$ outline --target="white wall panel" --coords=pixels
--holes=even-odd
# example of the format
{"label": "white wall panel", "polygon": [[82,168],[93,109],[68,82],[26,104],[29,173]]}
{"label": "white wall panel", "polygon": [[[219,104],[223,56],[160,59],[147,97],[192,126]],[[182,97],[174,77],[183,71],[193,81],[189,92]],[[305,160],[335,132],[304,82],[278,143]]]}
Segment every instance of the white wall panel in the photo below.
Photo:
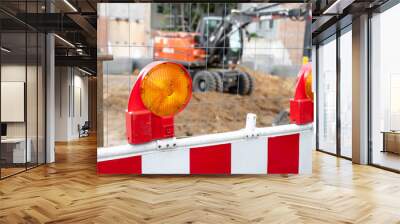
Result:
{"label": "white wall panel", "polygon": [[24,122],[24,102],[25,86],[24,82],[1,82],[1,122]]}

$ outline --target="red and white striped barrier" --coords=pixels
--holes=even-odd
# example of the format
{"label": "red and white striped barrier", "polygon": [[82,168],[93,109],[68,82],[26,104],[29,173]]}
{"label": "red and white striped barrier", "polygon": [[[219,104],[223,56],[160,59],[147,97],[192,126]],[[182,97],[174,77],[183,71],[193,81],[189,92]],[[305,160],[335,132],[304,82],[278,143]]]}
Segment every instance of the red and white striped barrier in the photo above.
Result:
{"label": "red and white striped barrier", "polygon": [[299,125],[294,124],[263,128],[255,128],[255,115],[249,114],[247,118],[246,129],[230,132],[183,138],[174,138],[159,140],[144,144],[136,145],[125,145],[98,149],[98,173],[103,174],[310,174],[312,170],[313,124]]}

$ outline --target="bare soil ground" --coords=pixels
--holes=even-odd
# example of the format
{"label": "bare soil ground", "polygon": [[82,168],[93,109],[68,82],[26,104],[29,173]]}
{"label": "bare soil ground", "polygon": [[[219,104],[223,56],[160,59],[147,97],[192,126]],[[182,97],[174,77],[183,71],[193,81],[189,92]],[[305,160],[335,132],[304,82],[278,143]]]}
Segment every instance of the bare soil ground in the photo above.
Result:
{"label": "bare soil ground", "polygon": [[[257,126],[262,127],[271,126],[273,120],[281,110],[289,110],[289,99],[293,96],[295,81],[295,77],[287,77],[273,76],[258,72],[254,72],[245,68],[240,68],[251,74],[255,81],[255,88],[252,96],[242,96],[225,93],[223,94],[215,92],[199,93],[193,93],[193,96],[187,108],[175,117],[175,130],[176,136],[189,136],[229,131],[240,129],[244,127],[247,113],[253,113],[257,114]],[[104,79],[104,107],[105,145],[108,146],[122,144],[126,143],[125,132],[125,109],[126,109],[131,86],[133,86],[136,76],[130,75],[106,75]]]}

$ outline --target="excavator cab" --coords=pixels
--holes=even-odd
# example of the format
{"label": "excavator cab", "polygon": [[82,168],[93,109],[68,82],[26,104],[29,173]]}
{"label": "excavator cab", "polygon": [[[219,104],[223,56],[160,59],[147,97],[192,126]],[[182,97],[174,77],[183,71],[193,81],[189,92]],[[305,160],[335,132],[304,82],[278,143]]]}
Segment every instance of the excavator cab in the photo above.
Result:
{"label": "excavator cab", "polygon": [[224,24],[224,18],[217,16],[206,16],[201,19],[196,29],[196,32],[198,36],[198,40],[196,40],[198,46],[206,50],[209,63],[217,67],[225,68],[236,65],[240,61],[243,51],[243,35],[242,28],[234,24],[226,22]]}
{"label": "excavator cab", "polygon": [[243,52],[243,35],[242,28],[239,27],[235,25],[232,25],[231,29],[225,40],[223,49],[223,53],[221,58],[223,59],[222,63],[226,65],[227,64],[232,66],[237,64],[240,62]]}
{"label": "excavator cab", "polygon": [[222,17],[216,16],[205,16],[207,17],[202,17],[197,26],[196,31],[200,38],[199,40],[199,44],[200,46],[204,46],[208,39],[209,35],[210,34],[214,32],[218,27],[220,24],[222,20]]}

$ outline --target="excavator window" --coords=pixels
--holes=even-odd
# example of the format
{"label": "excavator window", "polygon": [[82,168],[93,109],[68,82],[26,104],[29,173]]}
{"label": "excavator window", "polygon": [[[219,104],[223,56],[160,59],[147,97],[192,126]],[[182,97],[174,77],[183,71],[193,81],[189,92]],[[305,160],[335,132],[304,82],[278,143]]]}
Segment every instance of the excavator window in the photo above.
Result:
{"label": "excavator window", "polygon": [[242,33],[242,29],[236,26],[232,26],[231,31],[228,35],[227,38],[228,41],[224,43],[224,47],[225,47],[224,51],[226,52],[226,57],[224,62],[222,63],[231,63],[235,64],[240,60],[242,53],[243,44]]}
{"label": "excavator window", "polygon": [[241,30],[235,27],[233,28],[234,30],[229,37],[229,44],[230,50],[236,53],[237,52],[242,48],[241,32]]}
{"label": "excavator window", "polygon": [[218,27],[222,20],[222,18],[221,17],[213,16],[209,16],[207,17],[203,17],[196,30],[196,32],[201,34],[204,42],[208,39],[208,38]]}
{"label": "excavator window", "polygon": [[218,26],[221,20],[219,19],[208,19],[206,21],[206,25],[207,29],[206,30],[206,34],[208,31],[208,35],[214,32]]}

